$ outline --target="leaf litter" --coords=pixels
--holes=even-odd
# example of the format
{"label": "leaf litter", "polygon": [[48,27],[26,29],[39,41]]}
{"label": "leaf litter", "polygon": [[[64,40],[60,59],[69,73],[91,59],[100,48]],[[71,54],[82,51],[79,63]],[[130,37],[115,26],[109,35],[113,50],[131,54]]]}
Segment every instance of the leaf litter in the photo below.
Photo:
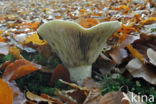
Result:
{"label": "leaf litter", "polygon": [[[20,91],[18,87],[17,79],[21,79],[27,77],[31,73],[35,72],[39,69],[44,72],[44,74],[50,73],[51,77],[48,80],[51,86],[51,88],[54,87],[59,78],[69,82],[60,81],[67,85],[73,88],[69,90],[57,89],[55,93],[58,97],[57,97],[50,101],[58,104],[62,104],[67,101],[70,104],[80,103],[81,104],[116,104],[116,100],[122,104],[135,104],[130,102],[131,98],[124,92],[120,92],[118,98],[114,97],[118,92],[112,92],[108,93],[103,96],[101,94],[100,87],[93,82],[86,79],[88,82],[72,84],[69,79],[68,71],[61,73],[58,71],[53,70],[60,66],[60,71],[65,69],[57,64],[62,64],[59,58],[47,44],[47,42],[41,39],[36,32],[37,28],[42,24],[55,19],[71,20],[79,24],[84,27],[89,28],[98,24],[102,22],[108,21],[112,21],[119,20],[122,24],[122,28],[115,33],[109,39],[106,47],[103,51],[103,55],[106,57],[99,57],[93,65],[93,74],[91,79],[98,81],[106,77],[108,72],[115,73],[121,72],[124,68],[122,75],[127,78],[131,75],[133,79],[141,78],[153,86],[155,86],[156,82],[155,81],[156,77],[155,73],[156,65],[156,54],[155,56],[156,48],[156,24],[156,14],[155,10],[156,4],[155,0],[107,0],[103,1],[97,0],[77,0],[73,1],[65,0],[39,0],[39,2],[33,1],[23,1],[16,2],[12,1],[0,1],[0,12],[1,10],[0,19],[0,49],[1,79],[2,87],[1,92],[5,87],[4,91],[8,91],[7,100],[5,100],[5,97],[0,94],[0,99],[4,99],[4,100],[0,100],[3,103],[11,104],[12,101],[15,104],[20,104],[19,101],[23,102],[27,102],[29,104],[35,104],[39,102],[44,102],[46,98],[46,102],[50,102],[49,99],[50,96],[44,95],[39,96],[37,91],[35,95],[27,89],[29,93],[23,94],[24,91]],[[13,97],[12,91],[19,92],[17,93],[13,93],[17,97]],[[86,88],[77,86],[76,84],[88,87]],[[33,56],[38,52],[39,52],[39,56]],[[27,99],[23,96],[25,95]]]}

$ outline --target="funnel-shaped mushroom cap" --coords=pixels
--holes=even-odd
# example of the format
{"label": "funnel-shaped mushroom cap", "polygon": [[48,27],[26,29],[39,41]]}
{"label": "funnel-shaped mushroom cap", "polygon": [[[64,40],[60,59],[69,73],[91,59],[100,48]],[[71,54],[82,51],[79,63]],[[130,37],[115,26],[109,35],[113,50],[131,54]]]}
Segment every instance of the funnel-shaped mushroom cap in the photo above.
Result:
{"label": "funnel-shaped mushroom cap", "polygon": [[51,46],[53,50],[55,50],[58,55],[65,65],[69,67],[74,67],[84,65],[91,65],[97,58],[102,50],[105,43],[109,36],[111,35],[120,28],[120,23],[116,21],[109,22],[105,22],[97,25],[93,27],[88,29],[84,28],[78,24],[70,21],[56,20],[54,20],[40,26],[38,30],[37,30],[40,36],[47,41],[50,46]]}

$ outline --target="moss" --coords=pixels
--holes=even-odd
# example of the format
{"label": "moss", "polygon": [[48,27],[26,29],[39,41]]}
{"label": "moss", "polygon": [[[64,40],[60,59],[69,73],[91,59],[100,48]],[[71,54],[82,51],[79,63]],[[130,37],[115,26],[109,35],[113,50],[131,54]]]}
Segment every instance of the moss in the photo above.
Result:
{"label": "moss", "polygon": [[16,80],[16,82],[18,86],[21,90],[28,90],[39,94],[43,93],[48,94],[52,96],[54,94],[55,88],[53,88],[50,86],[49,85],[51,75],[49,74],[38,71],[37,71],[35,72],[34,72],[25,76],[21,78]]}
{"label": "moss", "polygon": [[66,88],[64,84],[60,83],[59,81],[57,82],[56,83],[52,88],[49,84],[51,76],[51,74],[46,73],[39,71],[35,71],[37,72],[34,72],[18,79],[16,81],[17,84],[20,89],[26,91],[24,90],[28,90],[35,93],[40,94],[47,94],[51,96],[55,95],[54,94],[54,92],[56,88],[59,89],[64,89]]}
{"label": "moss", "polygon": [[10,60],[14,60],[14,59],[13,55],[9,54],[5,56],[1,56],[0,61],[1,64],[5,62]]}
{"label": "moss", "polygon": [[[130,91],[140,95],[153,95],[155,99],[156,102],[156,88],[155,86],[150,84],[146,82],[142,79],[131,79],[131,80],[127,78],[123,77],[125,76],[120,75],[114,79],[112,78],[111,74],[107,74],[107,77],[106,77],[101,81],[100,82],[102,86],[101,90],[103,95],[109,92],[122,90],[123,91],[125,92]],[[147,104],[153,104],[155,103],[147,102]]]}

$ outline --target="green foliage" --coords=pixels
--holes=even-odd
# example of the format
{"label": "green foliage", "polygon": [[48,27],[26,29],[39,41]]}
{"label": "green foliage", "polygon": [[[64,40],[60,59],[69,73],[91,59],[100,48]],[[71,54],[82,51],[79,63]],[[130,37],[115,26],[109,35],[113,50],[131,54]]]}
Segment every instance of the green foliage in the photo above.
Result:
{"label": "green foliage", "polygon": [[[123,77],[125,76],[119,75],[118,77],[114,78],[113,79],[111,74],[107,74],[107,77],[106,77],[100,82],[102,86],[101,90],[103,95],[109,92],[122,90],[123,91],[125,92],[130,91],[140,95],[153,95],[155,99],[156,102],[156,89],[154,85],[149,84],[142,79],[134,79],[130,80],[130,79]],[[147,102],[147,104],[153,104],[155,103]]]}
{"label": "green foliage", "polygon": [[59,89],[65,88],[64,87],[64,85],[58,81],[54,86],[55,87],[51,87],[49,84],[51,76],[51,74],[45,73],[39,71],[35,71],[37,72],[34,72],[25,76],[21,78],[16,80],[16,82],[18,86],[21,90],[28,90],[35,93],[40,94],[44,93],[45,94],[49,94],[47,95],[53,96],[56,88]]}
{"label": "green foliage", "polygon": [[46,65],[47,63],[47,59],[42,56],[43,55],[37,54],[33,56],[34,61],[35,61],[42,65]]}
{"label": "green foliage", "polygon": [[5,56],[2,56],[2,58],[0,58],[0,63],[3,63],[10,60],[14,60],[14,59],[13,55],[9,54]]}
{"label": "green foliage", "polygon": [[32,61],[32,60],[39,64],[43,65],[44,66],[49,65],[53,67],[54,69],[59,63],[58,59],[55,58],[49,59],[38,53],[29,54],[25,53],[22,53],[22,56],[24,56],[24,58],[30,61]]}
{"label": "green foliage", "polygon": [[16,82],[18,86],[21,90],[29,90],[31,91],[39,94],[44,93],[52,96],[54,94],[55,88],[52,88],[48,85],[50,80],[50,74],[44,73],[39,71],[35,71],[37,72],[34,72],[25,76],[21,78],[16,80]]}
{"label": "green foliage", "polygon": [[151,31],[151,32],[155,32],[156,30],[156,28],[152,28]]}

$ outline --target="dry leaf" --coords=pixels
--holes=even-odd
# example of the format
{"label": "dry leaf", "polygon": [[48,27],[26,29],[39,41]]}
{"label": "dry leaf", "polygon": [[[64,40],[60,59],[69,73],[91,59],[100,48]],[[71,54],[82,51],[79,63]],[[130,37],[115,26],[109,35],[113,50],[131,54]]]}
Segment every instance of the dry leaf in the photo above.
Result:
{"label": "dry leaf", "polygon": [[63,103],[56,99],[49,96],[45,94],[41,94],[41,97],[48,99],[55,102],[57,104],[63,104]]}
{"label": "dry leaf", "polygon": [[119,91],[117,92],[111,92],[106,94],[102,97],[101,98],[98,104],[133,104],[129,102],[131,101],[127,98],[126,97],[125,93]]}
{"label": "dry leaf", "polygon": [[58,79],[61,79],[68,82],[70,81],[70,74],[67,68],[64,66],[60,64],[58,65],[57,66],[54,70],[53,70],[51,78],[50,85],[53,86],[54,85],[57,80],[58,82]]}
{"label": "dry leaf", "polygon": [[155,72],[156,67],[149,65],[147,65],[142,62],[136,58],[134,59],[132,59],[128,64],[126,67],[132,76],[138,78],[142,78],[152,84],[156,84],[156,70]]}
{"label": "dry leaf", "polygon": [[138,58],[140,61],[144,62],[144,58],[142,54],[140,53],[129,44],[127,44],[127,47],[130,52],[133,56],[134,58]]}
{"label": "dry leaf", "polygon": [[149,48],[148,50],[147,48],[147,55],[149,59],[150,63],[151,63],[156,66],[156,51],[152,50],[154,49]]}
{"label": "dry leaf", "polygon": [[20,60],[17,60],[13,63],[12,63],[6,67],[5,72],[4,70],[3,77],[2,78],[6,80],[10,80],[8,81],[14,80],[21,77],[33,72],[37,70],[38,70],[38,68],[30,62],[26,60],[22,59],[18,59]]}
{"label": "dry leaf", "polygon": [[8,55],[9,51],[9,47],[10,47],[8,43],[0,42],[0,54]]}
{"label": "dry leaf", "polygon": [[91,89],[87,97],[83,103],[84,104],[99,104],[99,102],[102,96],[101,93],[100,89],[96,88],[97,89]]}
{"label": "dry leaf", "polygon": [[0,77],[0,104],[12,104],[13,100],[13,91],[5,81],[3,81]]}
{"label": "dry leaf", "polygon": [[17,48],[13,46],[12,45],[9,49],[9,54],[13,55],[16,59],[24,59],[24,57],[20,54],[20,50]]}
{"label": "dry leaf", "polygon": [[5,69],[8,65],[12,63],[12,61],[10,60],[5,62],[0,66],[0,70]]}
{"label": "dry leaf", "polygon": [[[49,104],[57,104],[57,103],[55,103],[56,102],[50,99],[47,99],[47,98],[42,97],[32,93],[29,91],[26,92],[26,96],[30,101],[36,101],[38,104],[39,102],[45,102]],[[58,104],[59,104],[59,103]]]}
{"label": "dry leaf", "polygon": [[41,41],[38,35],[39,34],[32,34],[32,35],[26,38],[25,42],[27,43],[32,42],[33,44],[42,45],[46,44],[48,43],[42,40]]}
{"label": "dry leaf", "polygon": [[2,36],[1,34],[0,36],[0,42],[5,42],[6,41]]}

